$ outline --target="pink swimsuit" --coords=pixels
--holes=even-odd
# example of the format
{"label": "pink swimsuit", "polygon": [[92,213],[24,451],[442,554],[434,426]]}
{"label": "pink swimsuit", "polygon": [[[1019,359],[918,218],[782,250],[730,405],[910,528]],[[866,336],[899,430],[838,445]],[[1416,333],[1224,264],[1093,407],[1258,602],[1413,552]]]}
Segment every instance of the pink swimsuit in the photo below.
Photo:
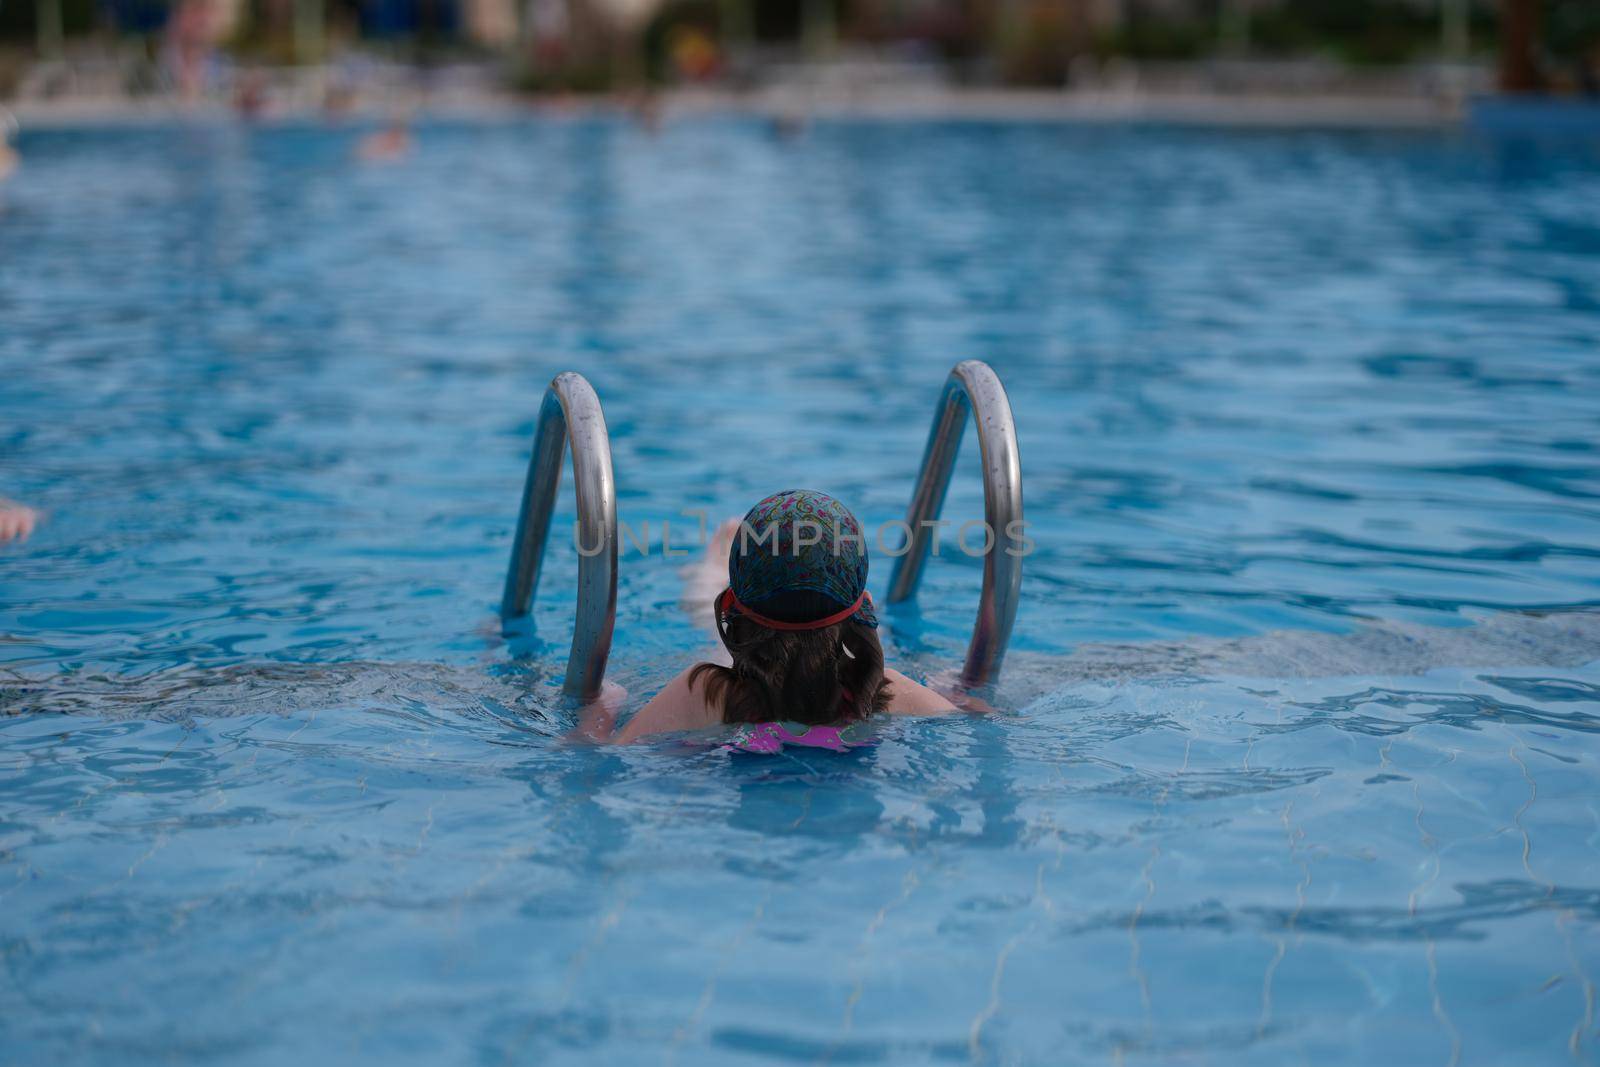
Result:
{"label": "pink swimsuit", "polygon": [[809,726],[793,722],[768,722],[756,724],[745,724],[738,726],[734,739],[723,748],[763,754],[780,753],[786,745],[817,748],[840,752],[877,743],[866,724],[858,722],[840,726]]}

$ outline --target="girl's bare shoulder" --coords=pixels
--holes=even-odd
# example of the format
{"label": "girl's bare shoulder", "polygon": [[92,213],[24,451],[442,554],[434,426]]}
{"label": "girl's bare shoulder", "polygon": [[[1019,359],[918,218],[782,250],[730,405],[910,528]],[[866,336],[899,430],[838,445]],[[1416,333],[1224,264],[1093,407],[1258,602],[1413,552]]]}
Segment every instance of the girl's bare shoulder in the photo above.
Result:
{"label": "girl's bare shoulder", "polygon": [[890,714],[905,715],[941,715],[960,710],[947,699],[931,689],[913,680],[895,669],[884,666],[884,678],[890,685],[890,700],[887,710]]}
{"label": "girl's bare shoulder", "polygon": [[720,713],[706,702],[703,686],[690,686],[690,676],[695,667],[690,667],[679,673],[641,708],[616,735],[613,743],[626,744],[643,736],[659,733],[697,730],[720,723]]}

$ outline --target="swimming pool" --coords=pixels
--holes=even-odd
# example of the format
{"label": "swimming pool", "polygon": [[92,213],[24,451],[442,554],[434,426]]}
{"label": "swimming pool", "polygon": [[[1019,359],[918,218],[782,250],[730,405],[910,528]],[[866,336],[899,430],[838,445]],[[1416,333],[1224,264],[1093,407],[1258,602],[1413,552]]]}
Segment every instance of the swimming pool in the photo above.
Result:
{"label": "swimming pool", "polygon": [[[406,164],[359,167],[346,128],[184,125],[28,131],[20,173],[0,194],[0,491],[52,512],[30,544],[0,554],[0,1058],[9,1062],[439,1062],[1594,1063],[1600,966],[1600,596],[1600,153],[1591,144],[1492,142],[1470,136],[835,121],[782,141],[753,120],[684,120],[652,136],[618,120],[546,119],[425,124]],[[632,525],[732,514],[786,484],[827,488],[873,524],[902,516],[943,375],[967,357],[987,359],[1011,390],[1034,540],[997,718],[891,722],[873,750],[765,758],[656,746],[600,751],[564,745],[557,692],[572,615],[576,557],[562,539],[544,574],[531,659],[515,663],[493,622],[535,415],[549,377],[576,368],[596,385],[611,429],[621,517]],[[613,677],[641,697],[701,648],[660,549],[622,557]],[[917,604],[885,610],[890,657],[915,674],[959,664],[979,584],[978,562],[952,552],[930,563]],[[982,514],[970,432],[945,515]]]}

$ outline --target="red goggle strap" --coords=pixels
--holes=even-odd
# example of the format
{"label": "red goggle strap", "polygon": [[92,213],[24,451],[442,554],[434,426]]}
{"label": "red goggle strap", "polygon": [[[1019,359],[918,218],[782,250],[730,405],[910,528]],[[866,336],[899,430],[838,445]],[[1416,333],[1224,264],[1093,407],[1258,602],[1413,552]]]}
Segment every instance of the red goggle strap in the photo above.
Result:
{"label": "red goggle strap", "polygon": [[855,614],[870,595],[865,589],[850,606],[821,619],[804,622],[790,622],[773,619],[753,611],[738,600],[730,586],[718,597],[717,606],[720,612],[735,611],[759,625],[771,629],[783,631],[806,631],[824,628],[843,621]]}

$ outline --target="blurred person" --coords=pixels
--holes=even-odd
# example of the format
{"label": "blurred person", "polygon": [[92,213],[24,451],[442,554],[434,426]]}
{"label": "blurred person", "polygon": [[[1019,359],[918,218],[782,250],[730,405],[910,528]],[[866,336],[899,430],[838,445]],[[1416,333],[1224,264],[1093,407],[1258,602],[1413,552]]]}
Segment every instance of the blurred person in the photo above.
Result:
{"label": "blurred person", "polygon": [[267,84],[265,74],[258,70],[249,70],[240,78],[234,100],[235,111],[242,120],[251,121],[261,117],[267,106]]}
{"label": "blurred person", "polygon": [[721,58],[716,43],[706,31],[697,26],[681,25],[674,28],[669,37],[668,50],[674,70],[679,80],[689,82],[703,82],[712,79],[721,69]]}
{"label": "blurred person", "polygon": [[[866,589],[868,566],[865,536],[857,519],[835,498],[812,490],[786,490],[763,499],[740,521],[722,525],[686,589],[686,599],[695,601],[720,584],[721,591],[708,598],[728,662],[700,662],[679,673],[618,731],[612,711],[623,694],[614,686],[584,710],[576,736],[596,742],[625,744],[653,734],[707,729],[722,724],[738,726],[731,745],[748,751],[775,752],[787,745],[842,750],[872,741],[865,725],[873,715],[944,715],[958,710],[951,701],[885,665],[872,600]],[[814,542],[801,535],[806,528],[818,535]]]}
{"label": "blurred person", "polygon": [[167,42],[180,93],[185,100],[196,101],[204,88],[206,71],[222,28],[215,0],[180,0],[168,21]]}
{"label": "blurred person", "polygon": [[409,126],[409,118],[402,112],[396,111],[391,116],[386,126],[361,138],[356,147],[356,155],[361,161],[369,163],[394,162],[406,157],[413,149],[413,139]]}
{"label": "blurred person", "polygon": [[34,509],[16,502],[0,497],[0,545],[13,541],[20,542],[27,541],[42,516]]}
{"label": "blurred person", "polygon": [[342,52],[328,66],[324,80],[321,107],[323,118],[330,123],[338,123],[355,116],[366,97],[365,87],[373,86],[379,76],[374,61],[357,53]]}
{"label": "blurred person", "polygon": [[524,18],[532,39],[535,70],[542,74],[563,70],[568,57],[568,41],[571,30],[571,19],[566,0],[528,0]]}
{"label": "blurred person", "polygon": [[331,122],[338,122],[353,112],[359,99],[355,88],[341,81],[335,81],[328,85],[323,97],[322,108],[324,118]]}
{"label": "blurred person", "polygon": [[664,112],[662,103],[658,95],[646,87],[638,91],[630,100],[628,105],[629,111],[638,127],[653,135],[659,132],[663,124]]}

